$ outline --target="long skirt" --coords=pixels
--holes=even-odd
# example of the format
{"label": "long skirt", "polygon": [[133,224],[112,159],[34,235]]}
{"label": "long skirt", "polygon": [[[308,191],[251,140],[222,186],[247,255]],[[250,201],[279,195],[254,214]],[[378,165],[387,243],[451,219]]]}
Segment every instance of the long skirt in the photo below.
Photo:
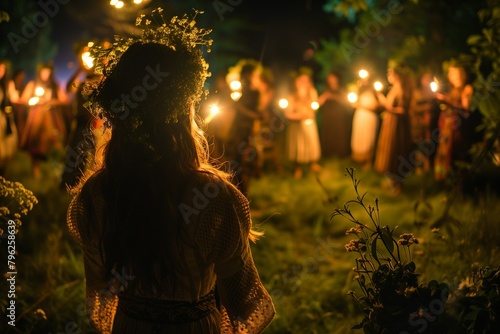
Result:
{"label": "long skirt", "polygon": [[394,176],[397,175],[399,180],[408,176],[408,173],[412,172],[415,166],[411,164],[415,162],[413,157],[410,156],[412,151],[412,140],[411,135],[410,120],[408,115],[389,112],[385,112],[383,116],[380,133],[378,141],[374,167],[379,173],[390,173]]}
{"label": "long skirt", "polygon": [[306,119],[308,120],[296,121],[292,121],[289,123],[288,136],[287,143],[288,141],[288,157],[290,161],[301,163],[307,163],[314,162],[320,159],[321,155],[321,151],[317,125],[315,119]]}
{"label": "long skirt", "polygon": [[379,123],[379,117],[375,112],[365,109],[356,109],[353,118],[353,125],[351,139],[351,156],[354,161],[361,163],[371,163],[374,156],[377,134]]}
{"label": "long skirt", "polygon": [[62,107],[51,105],[36,105],[31,107],[28,114],[21,141],[21,147],[29,152],[32,157],[42,159],[46,157],[50,150],[62,150],[66,141],[66,123],[64,119]]}

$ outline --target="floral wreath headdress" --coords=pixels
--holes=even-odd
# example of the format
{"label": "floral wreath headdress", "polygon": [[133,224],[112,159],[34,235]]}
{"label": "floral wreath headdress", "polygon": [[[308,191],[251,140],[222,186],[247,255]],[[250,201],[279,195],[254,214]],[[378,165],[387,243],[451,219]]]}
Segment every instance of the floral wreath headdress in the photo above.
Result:
{"label": "floral wreath headdress", "polygon": [[[141,125],[140,116],[132,113],[126,116],[104,107],[99,103],[99,95],[105,84],[107,78],[111,75],[125,52],[133,43],[155,43],[165,45],[175,51],[183,52],[199,65],[202,73],[197,73],[198,82],[193,96],[200,97],[203,92],[202,88],[206,78],[210,76],[207,63],[202,56],[199,46],[206,46],[206,51],[210,53],[211,39],[205,39],[211,30],[196,27],[196,15],[204,13],[193,9],[195,13],[191,19],[186,13],[181,17],[173,16],[167,24],[162,13],[163,9],[159,7],[148,15],[142,14],[137,17],[135,25],[143,30],[140,35],[125,38],[116,35],[110,47],[104,48],[100,45],[95,45],[89,49],[95,65],[94,73],[103,77],[99,82],[90,82],[85,85],[83,93],[86,100],[85,107],[96,117],[103,120],[106,127],[120,126],[126,129],[137,141],[144,141],[146,134],[136,134]],[[182,114],[189,114],[189,110],[180,109],[163,114],[165,123],[170,124],[177,123]]]}

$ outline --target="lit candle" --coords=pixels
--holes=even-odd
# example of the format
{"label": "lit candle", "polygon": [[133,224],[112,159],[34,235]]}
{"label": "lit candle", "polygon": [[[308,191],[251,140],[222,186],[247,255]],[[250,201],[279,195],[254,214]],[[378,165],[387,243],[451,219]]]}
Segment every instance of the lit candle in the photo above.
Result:
{"label": "lit candle", "polygon": [[374,81],[374,89],[377,91],[381,91],[383,89],[383,85],[380,81],[376,81],[375,83]]}
{"label": "lit candle", "polygon": [[215,104],[212,104],[210,107],[210,114],[215,116],[216,115],[220,112],[220,108]]}
{"label": "lit candle", "polygon": [[35,95],[38,97],[40,97],[44,95],[45,93],[45,91],[43,87],[37,87],[35,90]]}
{"label": "lit candle", "polygon": [[207,123],[211,122],[211,121],[216,115],[220,113],[220,108],[215,104],[211,104],[209,110],[209,115],[205,118],[205,122]]}
{"label": "lit candle", "polygon": [[230,96],[231,96],[232,100],[237,101],[238,101],[242,94],[240,93],[242,92],[234,91],[233,91]]}
{"label": "lit candle", "polygon": [[287,99],[283,98],[279,100],[278,104],[280,108],[285,109],[287,108],[289,104]]}
{"label": "lit candle", "polygon": [[241,85],[242,86],[240,81],[236,80],[230,82],[229,86],[232,91],[237,91],[241,89]]}
{"label": "lit candle", "polygon": [[81,57],[83,64],[86,69],[91,69],[94,65],[94,58],[91,56],[89,51],[85,51],[87,52],[83,52]]}
{"label": "lit candle", "polygon": [[30,98],[28,102],[29,105],[31,106],[35,105],[39,102],[40,98],[37,96]]}
{"label": "lit candle", "polygon": [[359,77],[362,79],[363,79],[367,78],[369,74],[367,70],[363,69],[361,69],[358,73]]}
{"label": "lit candle", "polygon": [[350,92],[347,96],[348,101],[351,103],[355,103],[358,99],[358,95],[354,92]]}
{"label": "lit candle", "polygon": [[437,81],[433,81],[430,83],[430,87],[433,92],[437,92],[439,88],[438,82]]}

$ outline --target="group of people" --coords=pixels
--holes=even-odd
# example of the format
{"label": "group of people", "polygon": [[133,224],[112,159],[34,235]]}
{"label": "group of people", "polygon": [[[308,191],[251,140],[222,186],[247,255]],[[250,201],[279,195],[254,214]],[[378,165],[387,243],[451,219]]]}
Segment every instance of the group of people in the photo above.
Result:
{"label": "group of people", "polygon": [[[86,141],[86,148],[93,147],[94,139],[82,138],[91,132],[84,129],[93,124],[91,114],[84,107],[84,101],[81,93],[82,83],[96,77],[91,69],[79,65],[65,87],[55,80],[55,69],[52,63],[39,64],[34,79],[25,83],[26,72],[22,70],[15,71],[16,74],[12,80],[9,75],[10,61],[0,61],[0,98],[1,102],[0,121],[0,174],[3,175],[9,162],[18,150],[25,150],[30,155],[33,171],[33,175],[37,178],[41,176],[40,166],[42,161],[47,160],[52,154],[55,158],[65,154],[72,155],[63,162],[72,165],[64,167],[62,187],[70,187],[75,185],[84,168],[84,163],[71,163],[74,159],[85,160],[85,154],[82,143]],[[72,148],[70,152],[66,152],[68,147]]]}
{"label": "group of people", "polygon": [[[72,191],[73,199],[68,209],[68,229],[82,247],[86,279],[86,313],[93,328],[101,333],[262,333],[276,315],[272,299],[261,281],[253,259],[250,244],[263,234],[253,228],[247,196],[250,177],[259,177],[266,159],[280,169],[283,156],[293,164],[293,176],[301,178],[307,166],[313,173],[321,172],[320,159],[329,156],[347,157],[388,176],[394,189],[399,190],[412,166],[433,169],[438,180],[445,178],[457,159],[467,159],[466,152],[473,134],[473,114],[469,109],[473,91],[463,67],[451,65],[447,74],[450,87],[444,92],[430,91],[429,75],[423,75],[420,88],[414,85],[410,67],[400,64],[390,67],[386,76],[391,88],[384,94],[372,87],[369,79],[359,79],[358,102],[349,102],[339,72],[328,73],[322,94],[315,88],[312,71],[302,68],[293,73],[287,98],[278,101],[272,74],[257,63],[248,62],[238,69],[238,84],[232,86],[226,75],[217,76],[215,89],[205,103],[216,103],[228,113],[223,117],[206,117],[214,145],[210,146],[204,132],[198,128],[196,109],[200,104],[208,67],[198,46],[211,44],[205,37],[203,30],[193,29],[195,21],[171,20],[167,27],[148,28],[142,36],[127,40],[125,47],[117,41],[111,48],[121,48],[116,61],[95,60],[105,64],[105,76],[96,76],[90,71],[77,70],[65,89],[55,82],[53,66],[41,65],[35,79],[21,89],[9,79],[6,64],[0,62],[0,167],[4,168],[17,145],[31,153],[35,174],[40,161],[47,158],[50,149],[69,147],[89,151],[94,160],[82,165],[76,164],[68,169],[81,175],[63,178]],[[102,128],[101,150],[85,143],[84,136],[93,136],[96,128]],[[150,92],[128,103],[122,96],[140,90],[146,83]],[[90,88],[89,109],[84,108],[81,93],[84,82]],[[156,67],[155,75],[167,74],[152,86],[147,79]],[[71,101],[76,105],[67,116],[63,110]],[[228,162],[228,173],[213,164]],[[76,151],[76,162],[83,159]],[[79,83],[83,71],[86,77]]]}
{"label": "group of people", "polygon": [[[345,156],[349,153],[348,141],[343,141],[343,133],[348,130],[349,119],[352,115],[352,107],[347,100],[336,73],[332,72],[327,79],[327,88],[320,96],[314,84],[312,70],[302,67],[291,73],[287,92],[278,95],[271,70],[254,61],[243,60],[235,70],[216,76],[215,84],[209,99],[204,103],[206,112],[215,104],[221,109],[221,116],[211,117],[206,130],[214,144],[212,155],[215,161],[227,163],[235,177],[235,182],[243,193],[247,195],[249,180],[253,177],[259,177],[266,168],[276,172],[283,172],[285,162],[292,165],[294,178],[300,179],[307,170],[317,174],[322,168],[319,163],[322,157],[333,156]],[[323,110],[324,124],[322,128],[318,127],[318,110]],[[230,86],[235,80],[242,85],[238,88],[236,98]]]}
{"label": "group of people", "polygon": [[[365,168],[372,168],[388,178],[387,186],[399,193],[405,179],[413,172],[433,172],[437,181],[445,180],[457,161],[471,159],[468,150],[480,135],[474,131],[480,121],[479,112],[472,113],[469,109],[473,90],[465,66],[451,63],[446,74],[447,79],[439,83],[440,87],[432,89],[433,77],[429,71],[421,73],[417,85],[414,73],[409,66],[399,63],[390,63],[387,72],[388,89],[384,91],[375,88],[370,77],[360,78],[358,82],[358,99],[354,102],[348,102],[348,94],[340,72],[333,70],[327,73],[321,94],[315,88],[312,70],[303,67],[293,73],[289,93],[284,104],[278,98],[267,70],[256,63],[243,66],[240,76],[242,91],[233,102],[230,97],[231,91],[227,86],[234,77],[231,73],[219,76],[214,100],[209,99],[208,103],[224,101],[226,115],[214,119],[211,134],[215,137],[216,157],[231,162],[242,192],[246,193],[249,179],[260,175],[264,163],[271,158],[276,170],[282,171],[282,162],[289,161],[293,166],[293,176],[301,179],[306,165],[312,172],[321,171],[320,160],[331,157],[349,158]],[[226,122],[226,131],[222,130],[221,122]]]}
{"label": "group of people", "polygon": [[432,171],[436,180],[440,182],[446,180],[451,171],[458,171],[455,162],[460,161],[470,161],[469,148],[480,139],[480,133],[475,131],[481,120],[480,113],[470,111],[470,104],[473,92],[465,66],[453,62],[447,69],[447,83],[438,89],[438,83],[434,82],[430,73],[422,73],[418,87],[414,82],[412,70],[404,64],[396,64],[388,68],[387,79],[391,86],[386,95],[374,89],[367,78],[360,80],[360,92],[353,118],[353,131],[351,140],[352,158],[366,167],[371,167],[388,177],[390,187],[399,192],[405,179],[414,171]]}
{"label": "group of people", "polygon": [[25,71],[16,71],[15,79],[10,79],[9,71],[10,61],[0,61],[0,77],[1,83],[0,96],[2,106],[0,120],[0,165],[3,173],[9,161],[18,149],[23,149],[29,152],[32,159],[35,175],[39,175],[40,161],[45,160],[52,150],[63,149],[68,130],[68,121],[71,117],[70,112],[65,106],[69,106],[68,93],[55,81],[53,65],[47,63],[39,65],[35,78],[26,83],[24,81]]}
{"label": "group of people", "polygon": [[[242,86],[237,89],[239,95],[235,98],[229,85],[235,77],[233,72],[217,75],[209,98],[201,103],[206,105],[217,104],[222,110],[222,115],[213,117],[207,127],[213,145],[211,154],[213,161],[228,162],[235,182],[246,196],[251,177],[259,177],[267,164],[279,172],[284,171],[283,162],[291,162],[295,178],[301,178],[305,167],[316,173],[321,170],[320,159],[331,157],[348,157],[367,168],[372,168],[391,179],[390,186],[399,191],[405,178],[413,171],[433,170],[437,181],[445,180],[455,161],[467,159],[471,140],[477,137],[472,128],[478,124],[477,113],[470,119],[469,105],[473,92],[465,67],[451,64],[447,73],[448,87],[442,92],[431,91],[432,74],[422,73],[417,85],[410,67],[399,63],[388,68],[387,79],[390,89],[384,93],[375,89],[369,77],[358,80],[358,100],[353,103],[348,101],[341,73],[332,69],[326,76],[322,93],[317,93],[310,68],[301,68],[292,74],[287,95],[277,96],[273,73],[257,62],[245,60],[239,65],[236,77]],[[102,125],[92,117],[85,107],[81,92],[82,82],[101,79],[90,69],[79,66],[64,90],[54,79],[54,67],[49,64],[40,65],[34,80],[23,85],[22,71],[17,71],[16,81],[9,78],[9,62],[2,61],[0,65],[0,93],[1,103],[0,126],[0,173],[4,170],[9,160],[18,148],[27,150],[31,157],[35,176],[40,175],[39,166],[51,151],[71,148],[65,163],[62,185],[71,187],[75,185],[95,147],[96,131],[85,131],[90,126],[94,129]],[[277,98],[286,96],[286,101],[284,106]]]}

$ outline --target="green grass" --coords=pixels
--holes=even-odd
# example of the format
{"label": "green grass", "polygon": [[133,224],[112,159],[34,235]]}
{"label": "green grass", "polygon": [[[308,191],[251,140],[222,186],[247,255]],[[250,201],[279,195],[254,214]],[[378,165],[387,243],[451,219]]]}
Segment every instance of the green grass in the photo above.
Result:
{"label": "green grass", "polygon": [[[353,225],[340,217],[329,219],[333,211],[355,196],[351,181],[345,174],[345,167],[356,166],[349,160],[330,159],[322,162],[323,169],[318,179],[307,173],[302,180],[295,180],[290,170],[284,174],[267,173],[259,179],[251,179],[249,196],[254,225],[265,232],[265,236],[251,247],[262,280],[272,296],[277,310],[277,316],[265,333],[349,333],[351,327],[361,319],[360,314],[347,292],[358,288],[353,280],[354,254],[346,252],[344,246],[350,239],[344,232]],[[35,180],[31,177],[30,163],[27,155],[21,152],[10,166],[7,179],[20,181],[37,196],[39,203],[25,219],[17,237],[18,256],[17,307],[18,320],[16,329],[6,328],[6,321],[0,322],[0,332],[65,333],[71,333],[75,327],[87,334],[88,328],[78,309],[84,299],[84,272],[79,246],[69,237],[64,217],[71,197],[58,187],[60,166],[49,161],[42,166],[43,179]],[[453,287],[478,267],[486,265],[499,265],[500,208],[498,195],[484,191],[459,197],[450,211],[458,224],[447,223],[440,230],[446,240],[439,240],[431,231],[430,225],[442,212],[447,193],[445,188],[435,185],[430,175],[412,176],[406,180],[402,194],[396,195],[385,189],[385,178],[370,170],[358,170],[355,175],[361,180],[360,191],[367,192],[366,201],[371,203],[377,196],[383,225],[398,226],[398,233],[414,233],[422,242],[413,249],[414,258],[423,283],[433,279],[449,282]],[[361,207],[352,206],[352,212],[361,221],[368,223]]]}

